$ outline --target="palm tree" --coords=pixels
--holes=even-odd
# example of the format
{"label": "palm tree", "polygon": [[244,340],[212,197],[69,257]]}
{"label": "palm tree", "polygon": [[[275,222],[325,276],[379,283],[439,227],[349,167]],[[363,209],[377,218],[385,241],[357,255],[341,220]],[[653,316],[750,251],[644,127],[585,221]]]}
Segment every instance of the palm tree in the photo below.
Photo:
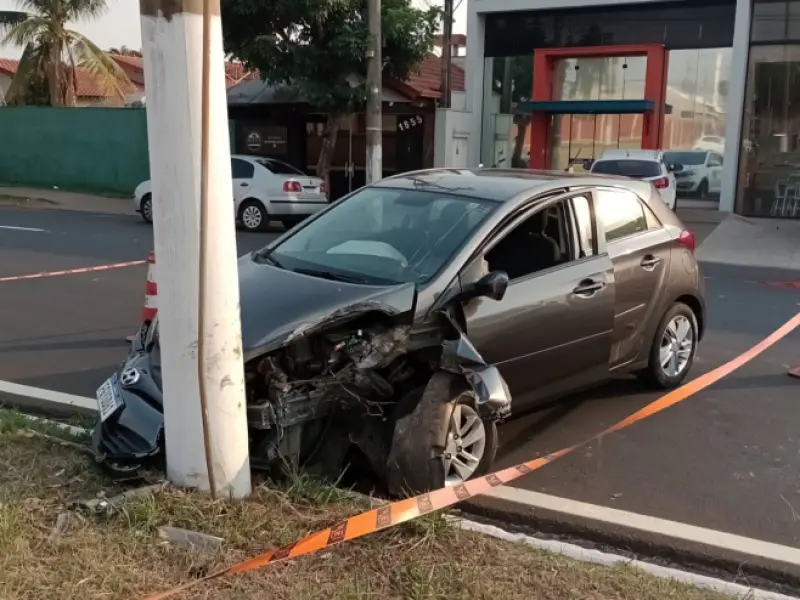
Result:
{"label": "palm tree", "polygon": [[100,17],[107,9],[107,0],[17,0],[21,11],[0,11],[0,46],[11,45],[24,48],[17,72],[7,93],[9,101],[22,103],[46,90],[46,96],[52,106],[73,105],[77,98],[77,68],[83,68],[102,89],[111,95],[124,98],[126,86],[132,85],[124,72],[115,61],[85,36],[66,27],[70,22]]}

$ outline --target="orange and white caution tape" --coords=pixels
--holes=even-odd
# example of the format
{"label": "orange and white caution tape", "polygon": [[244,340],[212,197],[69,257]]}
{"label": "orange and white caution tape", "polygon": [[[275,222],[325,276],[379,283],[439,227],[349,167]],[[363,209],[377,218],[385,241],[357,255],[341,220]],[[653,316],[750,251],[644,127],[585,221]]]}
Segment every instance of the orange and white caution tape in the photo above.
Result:
{"label": "orange and white caution tape", "polygon": [[420,516],[455,505],[460,502],[483,494],[495,487],[506,484],[524,475],[531,473],[589,443],[646,419],[686,399],[715,383],[750,361],[782,339],[800,325],[800,312],[765,339],[734,359],[670,392],[616,424],[585,441],[537,459],[525,462],[467,482],[459,486],[443,488],[411,498],[387,504],[352,517],[332,527],[312,533],[297,541],[227,568],[160,593],[149,596],[144,600],[161,600],[210,580],[246,572],[271,564],[314,553],[338,544],[365,536],[412,520]]}
{"label": "orange and white caution tape", "polygon": [[23,275],[0,277],[0,283],[24,280],[29,280],[53,277],[77,274],[103,271],[128,267],[143,265],[147,261],[139,260],[97,266],[58,271],[44,272]]}

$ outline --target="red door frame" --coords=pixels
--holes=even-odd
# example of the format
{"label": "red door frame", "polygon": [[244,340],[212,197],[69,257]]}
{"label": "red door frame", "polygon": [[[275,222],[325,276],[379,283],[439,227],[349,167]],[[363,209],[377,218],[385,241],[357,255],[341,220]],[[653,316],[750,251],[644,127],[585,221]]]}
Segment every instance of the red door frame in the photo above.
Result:
{"label": "red door frame", "polygon": [[[543,49],[534,51],[532,101],[552,101],[556,61],[571,58],[588,58],[633,57],[646,56],[645,99],[653,102],[654,109],[644,113],[642,129],[642,149],[659,149],[662,144],[666,98],[668,63],[668,55],[664,45],[644,44],[642,45],[628,45]],[[550,114],[533,112],[531,120],[530,133],[531,146],[529,167],[535,169],[545,169],[548,165],[548,146],[550,122]]]}

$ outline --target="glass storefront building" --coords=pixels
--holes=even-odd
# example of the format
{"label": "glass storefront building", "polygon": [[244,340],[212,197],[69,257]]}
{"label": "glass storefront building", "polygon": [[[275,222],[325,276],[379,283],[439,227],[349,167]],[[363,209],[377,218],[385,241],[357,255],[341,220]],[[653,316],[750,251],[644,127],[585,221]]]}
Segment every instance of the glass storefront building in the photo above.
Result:
{"label": "glass storefront building", "polygon": [[749,216],[800,218],[800,0],[638,0],[470,0],[467,37],[467,107],[473,118],[469,148],[470,164],[580,170],[608,150],[645,148],[666,150],[671,160],[684,166],[678,189],[684,196],[718,203],[721,210]]}

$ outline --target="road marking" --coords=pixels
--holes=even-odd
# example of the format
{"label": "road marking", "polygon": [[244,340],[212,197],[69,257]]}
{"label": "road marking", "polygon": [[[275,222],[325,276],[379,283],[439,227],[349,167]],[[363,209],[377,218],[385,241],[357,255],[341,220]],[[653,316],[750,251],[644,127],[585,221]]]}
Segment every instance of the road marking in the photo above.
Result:
{"label": "road marking", "polygon": [[8,226],[0,225],[0,229],[14,230],[16,231],[39,232],[49,232],[43,229],[37,228],[32,228],[13,226]]}
{"label": "road marking", "polygon": [[0,380],[0,393],[6,393],[12,395],[33,398],[53,403],[65,405],[92,411],[97,411],[97,402],[95,399],[29,386]]}
{"label": "road marking", "polygon": [[504,486],[492,489],[486,495],[493,498],[582,518],[613,525],[737,552],[748,555],[794,565],[800,565],[800,549],[687,524],[577,501],[513,487]]}
{"label": "road marking", "polygon": [[68,275],[93,272],[103,271],[141,265],[145,264],[146,260],[132,261],[89,267],[59,271],[48,272],[44,272],[15,276],[0,277],[0,283],[23,280],[27,280],[44,278]]}

